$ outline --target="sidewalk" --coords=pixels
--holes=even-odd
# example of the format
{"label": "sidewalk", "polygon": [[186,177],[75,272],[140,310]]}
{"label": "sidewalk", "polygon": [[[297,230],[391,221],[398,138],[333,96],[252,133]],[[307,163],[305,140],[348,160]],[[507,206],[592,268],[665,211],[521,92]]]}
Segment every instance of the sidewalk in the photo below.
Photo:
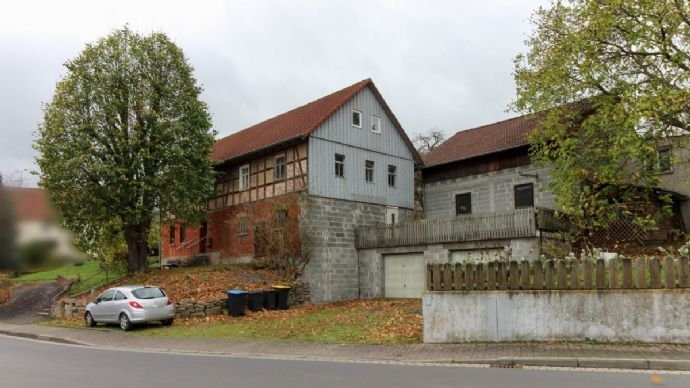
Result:
{"label": "sidewalk", "polygon": [[294,359],[351,361],[356,362],[383,361],[426,363],[461,363],[484,364],[507,367],[524,365],[531,366],[681,370],[690,371],[690,345],[670,344],[594,344],[572,343],[504,343],[390,345],[344,345],[286,342],[234,341],[151,337],[105,329],[79,329],[32,325],[16,325],[0,323],[0,334],[98,347],[135,350],[218,354],[242,357],[264,357]]}

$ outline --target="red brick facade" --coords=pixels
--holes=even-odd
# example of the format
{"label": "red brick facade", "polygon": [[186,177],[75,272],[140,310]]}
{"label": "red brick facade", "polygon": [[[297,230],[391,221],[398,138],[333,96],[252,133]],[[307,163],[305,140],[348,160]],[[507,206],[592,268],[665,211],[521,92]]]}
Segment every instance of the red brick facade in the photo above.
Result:
{"label": "red brick facade", "polygon": [[[279,209],[287,210],[287,217],[294,219],[300,215],[299,196],[308,186],[308,149],[306,141],[286,148],[258,156],[250,160],[219,166],[220,177],[216,181],[215,195],[209,199],[205,223],[198,227],[185,229],[183,242],[179,224],[174,226],[175,238],[170,238],[171,226],[164,226],[162,233],[162,252],[164,258],[186,258],[205,253],[220,259],[246,259],[262,255],[261,246],[256,247],[255,231],[258,226],[275,224],[274,218]],[[248,173],[245,179],[248,187],[242,187],[242,169],[248,167]]]}

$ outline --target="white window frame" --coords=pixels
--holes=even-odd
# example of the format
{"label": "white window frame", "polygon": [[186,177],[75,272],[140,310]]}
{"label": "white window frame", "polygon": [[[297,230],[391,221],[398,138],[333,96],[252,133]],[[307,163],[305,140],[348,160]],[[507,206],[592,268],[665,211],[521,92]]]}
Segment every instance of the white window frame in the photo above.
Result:
{"label": "white window frame", "polygon": [[[369,160],[365,160],[365,181],[368,183],[374,183],[375,177],[375,161]],[[371,179],[369,179],[369,171],[371,171]],[[368,163],[371,163],[371,167],[368,166]]]}
{"label": "white window frame", "polygon": [[[281,181],[286,179],[287,177],[287,159],[285,154],[281,155],[279,155],[275,157],[274,162],[274,181]],[[279,167],[277,161],[282,158],[283,159],[282,170],[282,175],[278,177]]]}
{"label": "white window frame", "polygon": [[[371,115],[371,131],[375,133],[380,134],[382,131],[382,121],[381,117],[375,115]],[[377,124],[375,127],[375,123]],[[373,128],[378,128],[376,129]]]}
{"label": "white window frame", "polygon": [[387,207],[386,210],[385,221],[386,225],[394,225],[399,223],[400,222],[399,217],[399,212],[398,207]]}
{"label": "white window frame", "polygon": [[243,236],[248,235],[249,231],[249,221],[248,217],[244,216],[239,217],[238,228],[238,234],[239,236]]}
{"label": "white window frame", "polygon": [[[391,187],[396,187],[397,185],[397,166],[395,165],[388,165],[388,186]],[[391,184],[391,183],[391,178],[392,176],[393,184]],[[393,171],[391,173],[391,167]]]}
{"label": "white window frame", "polygon": [[[363,116],[362,111],[355,109],[353,109],[352,112],[353,116],[351,118],[353,128],[354,127],[358,128],[362,128],[362,122]],[[359,123],[358,125],[354,123],[354,115],[355,113],[358,114],[359,118]]]}
{"label": "white window frame", "polygon": [[[250,166],[251,165],[248,164],[241,166],[239,168],[239,190],[248,190],[251,183],[251,175]],[[242,171],[245,171],[246,169],[246,174]]]}
{"label": "white window frame", "polygon": [[[343,178],[345,177],[344,172],[345,174],[345,163],[346,157],[344,154],[340,154],[336,153],[334,158],[335,168],[335,176],[338,178]],[[338,175],[337,172],[337,166],[341,166],[342,175]],[[342,157],[342,161],[339,161],[338,158],[340,156]]]}

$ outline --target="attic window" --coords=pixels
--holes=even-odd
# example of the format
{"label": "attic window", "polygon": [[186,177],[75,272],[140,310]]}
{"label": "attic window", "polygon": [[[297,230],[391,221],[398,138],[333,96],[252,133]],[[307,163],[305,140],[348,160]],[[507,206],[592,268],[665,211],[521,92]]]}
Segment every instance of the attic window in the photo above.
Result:
{"label": "attic window", "polygon": [[362,116],[362,112],[358,110],[354,110],[353,108],[352,115],[352,126],[359,128],[363,127],[362,126],[362,122],[361,118]]}
{"label": "attic window", "polygon": [[377,116],[373,115],[372,114],[371,123],[371,131],[375,133],[381,133],[381,118]]}

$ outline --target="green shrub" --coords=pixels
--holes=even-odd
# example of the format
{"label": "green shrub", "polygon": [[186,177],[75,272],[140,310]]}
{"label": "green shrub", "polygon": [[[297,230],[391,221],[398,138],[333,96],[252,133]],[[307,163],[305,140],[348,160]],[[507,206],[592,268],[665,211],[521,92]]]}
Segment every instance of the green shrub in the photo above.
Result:
{"label": "green shrub", "polygon": [[23,265],[30,269],[43,266],[54,258],[55,248],[55,241],[42,241],[38,240],[23,244],[19,248],[19,256]]}

